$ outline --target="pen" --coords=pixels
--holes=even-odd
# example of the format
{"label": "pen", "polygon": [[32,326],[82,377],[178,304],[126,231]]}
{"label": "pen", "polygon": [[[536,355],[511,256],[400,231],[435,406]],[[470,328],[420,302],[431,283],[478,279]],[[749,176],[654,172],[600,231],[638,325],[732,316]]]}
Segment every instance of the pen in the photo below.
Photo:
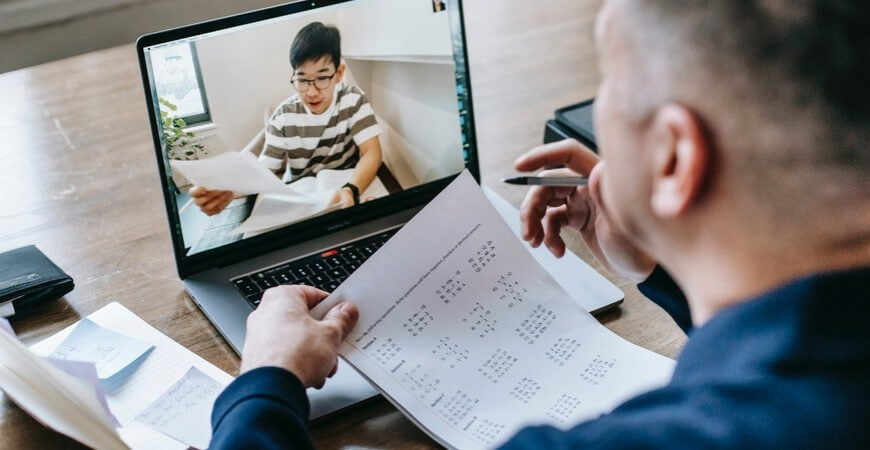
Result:
{"label": "pen", "polygon": [[531,185],[554,186],[584,186],[588,184],[588,178],[580,176],[550,177],[526,176],[517,177],[505,178],[502,180],[504,183],[516,185]]}

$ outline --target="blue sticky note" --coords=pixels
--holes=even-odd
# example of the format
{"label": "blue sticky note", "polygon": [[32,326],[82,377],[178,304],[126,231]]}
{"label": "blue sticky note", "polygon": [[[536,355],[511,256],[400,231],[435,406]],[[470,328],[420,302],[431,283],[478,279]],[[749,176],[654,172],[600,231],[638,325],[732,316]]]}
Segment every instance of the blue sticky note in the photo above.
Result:
{"label": "blue sticky note", "polygon": [[58,359],[88,362],[94,364],[99,379],[104,382],[114,381],[121,378],[130,372],[143,361],[149,352],[153,349],[153,345],[149,345],[119,333],[104,328],[86,318],[81,320],[69,335],[48,357]]}

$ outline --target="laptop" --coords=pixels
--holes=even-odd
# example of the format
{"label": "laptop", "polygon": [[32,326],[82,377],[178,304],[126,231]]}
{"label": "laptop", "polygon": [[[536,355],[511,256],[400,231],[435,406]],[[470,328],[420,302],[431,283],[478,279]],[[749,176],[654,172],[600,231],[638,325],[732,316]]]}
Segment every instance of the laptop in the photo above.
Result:
{"label": "laptop", "polygon": [[[451,0],[445,10],[440,2],[397,0],[310,0],[294,2],[142,36],[136,45],[177,270],[188,293],[237,353],[243,349],[247,315],[257,308],[264,290],[277,285],[306,284],[331,292],[458,174],[467,169],[479,181],[473,112],[461,1]],[[191,182],[173,168],[174,160],[205,160],[225,155],[262,163],[295,194],[289,196],[273,193],[234,193],[224,201],[201,208],[191,202]],[[308,389],[313,420],[375,397],[378,392],[347,364],[340,363],[338,373],[320,390]],[[338,30],[341,56],[336,65],[333,56],[299,62],[298,55],[332,48]],[[342,202],[324,204],[344,190]],[[313,200],[304,204],[297,201],[299,194]],[[298,67],[290,65],[295,53]]]}

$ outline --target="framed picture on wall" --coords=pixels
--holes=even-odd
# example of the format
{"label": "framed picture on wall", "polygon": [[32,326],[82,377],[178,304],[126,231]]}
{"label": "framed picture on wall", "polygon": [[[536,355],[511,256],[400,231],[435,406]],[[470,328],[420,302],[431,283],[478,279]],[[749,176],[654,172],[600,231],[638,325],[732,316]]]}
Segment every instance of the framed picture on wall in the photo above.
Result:
{"label": "framed picture on wall", "polygon": [[431,0],[432,4],[433,12],[437,13],[439,12],[446,11],[446,1],[444,0]]}

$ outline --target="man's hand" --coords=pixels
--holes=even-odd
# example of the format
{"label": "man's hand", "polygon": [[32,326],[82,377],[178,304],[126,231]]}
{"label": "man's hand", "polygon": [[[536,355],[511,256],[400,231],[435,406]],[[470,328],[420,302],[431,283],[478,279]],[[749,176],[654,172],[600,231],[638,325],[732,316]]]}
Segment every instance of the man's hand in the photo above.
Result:
{"label": "man's hand", "polygon": [[327,377],[331,377],[336,371],[339,345],[355,324],[358,317],[358,309],[351,303],[341,303],[332,308],[321,320],[315,320],[308,312],[329,294],[311,286],[280,286],[266,290],[259,306],[247,319],[247,335],[242,355],[241,374],[259,367],[274,366],[284,368],[296,375],[305,387],[322,387]]}
{"label": "man's hand", "polygon": [[600,190],[600,177],[604,162],[594,153],[575,140],[566,140],[535,148],[515,161],[515,169],[522,171],[531,171],[564,165],[565,169],[545,170],[541,176],[590,176],[589,185],[577,187],[556,187],[532,186],[521,206],[522,236],[535,248],[543,242],[556,257],[563,257],[566,245],[560,235],[561,229],[566,226],[579,231],[586,244],[600,262],[613,273],[634,281],[642,281],[648,277],[656,265],[654,260],[632,244],[610,220],[601,201]]}
{"label": "man's hand", "polygon": [[220,213],[232,200],[235,194],[231,191],[207,190],[206,188],[197,186],[190,190],[189,193],[194,200],[195,204],[200,208],[202,212],[210,216]]}
{"label": "man's hand", "polygon": [[339,205],[342,209],[350,207],[354,205],[353,195],[349,188],[343,187],[336,192],[333,197],[329,204],[329,206]]}

